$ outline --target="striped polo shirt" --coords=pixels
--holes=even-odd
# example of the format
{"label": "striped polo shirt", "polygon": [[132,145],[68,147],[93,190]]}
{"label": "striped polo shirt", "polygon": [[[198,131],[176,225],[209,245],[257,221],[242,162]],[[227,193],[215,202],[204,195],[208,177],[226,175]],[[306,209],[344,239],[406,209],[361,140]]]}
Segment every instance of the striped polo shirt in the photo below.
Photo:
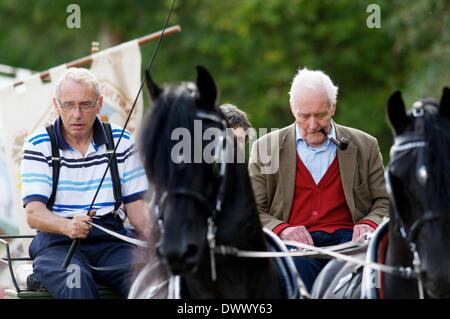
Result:
{"label": "striped polo shirt", "polygon": [[[95,120],[93,127],[93,139],[87,151],[85,156],[68,144],[63,137],[61,130],[62,122],[59,117],[54,123],[56,138],[60,154],[60,173],[54,205],[51,210],[56,214],[65,217],[72,217],[79,214],[86,214],[88,210],[108,163],[107,150],[106,146],[107,138],[99,118]],[[30,135],[24,144],[21,165],[22,198],[24,206],[31,202],[36,201],[46,204],[51,194],[52,188],[52,154],[49,136],[45,128],[40,128]],[[116,155],[121,186],[123,201],[126,204],[143,198],[148,188],[148,184],[145,172],[139,157],[133,136],[126,129],[115,154]],[[103,216],[114,210],[114,197],[112,179],[109,169],[92,208],[97,211],[96,217]],[[112,124],[112,129],[115,146],[118,141],[122,130],[119,126]]]}

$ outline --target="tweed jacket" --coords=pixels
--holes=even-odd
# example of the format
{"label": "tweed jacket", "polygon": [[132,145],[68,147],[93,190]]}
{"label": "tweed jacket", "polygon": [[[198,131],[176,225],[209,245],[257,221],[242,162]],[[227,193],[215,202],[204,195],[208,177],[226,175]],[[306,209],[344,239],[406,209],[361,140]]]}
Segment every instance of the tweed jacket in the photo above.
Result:
{"label": "tweed jacket", "polygon": [[[249,172],[260,219],[264,227],[271,229],[282,223],[287,222],[290,216],[294,193],[296,170],[296,159],[297,153],[296,146],[295,123],[282,129],[271,132],[259,138],[252,146],[249,162]],[[359,130],[335,124],[337,140],[345,136],[350,141],[346,150],[336,149],[339,162],[339,169],[346,201],[354,223],[367,219],[379,225],[384,217],[389,215],[389,202],[385,184],[383,163],[377,140],[368,134]]]}

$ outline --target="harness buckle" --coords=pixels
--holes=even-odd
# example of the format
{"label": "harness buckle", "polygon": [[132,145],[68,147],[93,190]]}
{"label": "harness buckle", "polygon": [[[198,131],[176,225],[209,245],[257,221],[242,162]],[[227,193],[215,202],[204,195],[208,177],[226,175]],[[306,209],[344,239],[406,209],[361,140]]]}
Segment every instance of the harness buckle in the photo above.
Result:
{"label": "harness buckle", "polygon": [[[119,211],[120,211],[123,209],[119,206],[116,210],[116,205],[115,207],[111,213],[112,213],[114,217],[118,217],[119,216],[120,218]],[[117,206],[117,203],[116,204]],[[126,216],[126,213],[125,214]]]}

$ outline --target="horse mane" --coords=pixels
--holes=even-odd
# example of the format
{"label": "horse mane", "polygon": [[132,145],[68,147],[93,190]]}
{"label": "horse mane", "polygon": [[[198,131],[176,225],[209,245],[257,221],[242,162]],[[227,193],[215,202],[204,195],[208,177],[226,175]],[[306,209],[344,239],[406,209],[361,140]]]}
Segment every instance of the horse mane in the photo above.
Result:
{"label": "horse mane", "polygon": [[447,174],[450,170],[450,121],[439,113],[438,103],[431,99],[425,99],[421,101],[425,104],[425,125],[424,129],[427,142],[428,143],[429,159],[428,167],[431,175],[430,182],[431,189],[430,194],[430,203],[443,211],[447,211],[448,207],[450,207],[450,198],[448,195],[450,184],[450,174]]}
{"label": "horse mane", "polygon": [[[171,158],[171,150],[176,141],[172,141],[171,135],[174,129],[183,127],[192,130],[195,116],[195,98],[199,95],[196,86],[193,82],[182,82],[180,86],[166,86],[160,97],[156,100],[152,110],[148,112],[143,122],[140,138],[140,147],[143,158],[143,162],[147,175],[152,183],[167,188],[168,175],[170,177],[174,169],[174,164]],[[171,141],[169,144],[161,143],[161,141]]]}

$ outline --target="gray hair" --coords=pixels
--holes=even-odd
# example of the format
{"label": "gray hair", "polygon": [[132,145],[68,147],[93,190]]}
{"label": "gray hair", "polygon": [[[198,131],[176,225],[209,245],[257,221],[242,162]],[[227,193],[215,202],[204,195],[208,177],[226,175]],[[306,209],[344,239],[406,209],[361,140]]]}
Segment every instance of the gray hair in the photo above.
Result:
{"label": "gray hair", "polygon": [[56,95],[59,99],[60,94],[60,90],[63,83],[69,80],[82,84],[92,87],[95,91],[97,99],[100,95],[100,91],[98,81],[94,74],[86,69],[82,68],[68,68],[63,74],[57,81],[56,86]]}
{"label": "gray hair", "polygon": [[241,127],[245,130],[252,127],[251,123],[250,122],[246,113],[238,108],[234,105],[230,104],[224,104],[220,106],[220,109],[225,116],[227,121],[231,128],[236,128]]}
{"label": "gray hair", "polygon": [[329,76],[322,71],[318,70],[316,71],[303,68],[304,69],[299,69],[292,82],[291,88],[289,93],[290,97],[289,101],[292,108],[296,95],[299,88],[308,88],[314,90],[318,90],[323,89],[325,90],[329,100],[330,106],[336,103],[338,91],[338,87],[334,85]]}

